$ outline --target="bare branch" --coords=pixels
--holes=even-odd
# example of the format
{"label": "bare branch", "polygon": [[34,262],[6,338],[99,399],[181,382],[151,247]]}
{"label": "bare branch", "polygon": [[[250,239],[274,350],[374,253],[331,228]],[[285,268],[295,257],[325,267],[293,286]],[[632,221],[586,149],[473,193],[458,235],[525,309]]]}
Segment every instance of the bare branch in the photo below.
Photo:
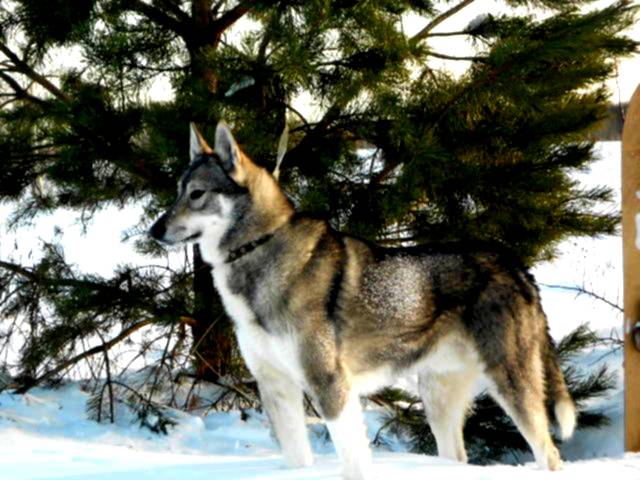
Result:
{"label": "bare branch", "polygon": [[452,16],[464,8],[471,4],[475,0],[463,0],[463,1],[442,14],[435,18],[424,28],[417,34],[411,38],[412,42],[416,43],[423,39],[427,37],[433,29]]}
{"label": "bare branch", "polygon": [[622,313],[624,311],[622,307],[617,304],[594,292],[588,290],[583,287],[577,286],[572,286],[554,285],[541,283],[540,285],[546,287],[555,289],[566,290],[576,292],[577,295],[586,295],[603,302],[614,309]]}
{"label": "bare branch", "polygon": [[[103,336],[97,331],[99,337],[103,344],[103,350],[107,380],[106,385],[108,386],[110,407],[110,423],[115,423],[114,398],[112,380],[110,362],[108,352],[108,350],[105,346],[105,342]],[[101,407],[98,416],[98,422],[101,422]],[[102,401],[99,406],[102,407]],[[102,399],[102,393],[101,396]]]}

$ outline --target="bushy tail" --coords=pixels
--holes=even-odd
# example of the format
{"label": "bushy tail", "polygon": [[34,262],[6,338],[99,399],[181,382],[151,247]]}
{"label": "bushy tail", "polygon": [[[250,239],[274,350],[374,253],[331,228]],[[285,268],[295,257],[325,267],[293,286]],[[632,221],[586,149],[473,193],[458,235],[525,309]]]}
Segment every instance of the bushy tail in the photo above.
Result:
{"label": "bushy tail", "polygon": [[548,348],[545,357],[545,363],[547,390],[548,399],[553,408],[561,439],[565,440],[571,437],[575,429],[577,417],[575,405],[568,390],[557,356],[554,350],[551,338],[549,337]]}

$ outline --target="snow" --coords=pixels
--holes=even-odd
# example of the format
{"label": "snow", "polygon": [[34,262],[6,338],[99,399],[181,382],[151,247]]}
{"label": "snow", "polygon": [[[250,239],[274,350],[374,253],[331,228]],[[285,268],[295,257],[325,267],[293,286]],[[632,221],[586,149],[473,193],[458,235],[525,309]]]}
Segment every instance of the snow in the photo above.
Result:
{"label": "snow", "polygon": [[[15,395],[6,391],[0,394],[0,478],[11,480],[41,479],[138,480],[142,478],[195,480],[278,479],[340,479],[340,464],[330,444],[326,441],[324,428],[317,423],[308,425],[315,456],[315,466],[304,469],[285,469],[278,447],[270,434],[265,415],[256,411],[236,412],[211,412],[207,415],[193,415],[177,411],[173,414],[177,424],[168,435],[158,435],[139,427],[128,418],[121,416],[116,424],[99,424],[86,418],[87,394],[77,382],[58,389],[35,389],[25,395]],[[551,478],[555,480],[610,477],[619,480],[640,480],[640,454],[624,454],[622,374],[618,376],[618,388],[609,397],[592,401],[592,406],[604,411],[611,420],[610,425],[600,429],[579,431],[560,448],[566,467],[560,472],[539,471],[528,454],[504,461],[525,461],[525,465],[470,466],[433,457],[401,452],[401,445],[391,444],[391,451],[375,449],[373,459],[377,479],[448,479],[459,476],[467,480],[520,478],[518,480]],[[561,245],[559,260],[536,267],[534,273],[541,284],[541,294],[553,336],[558,339],[581,323],[588,323],[604,336],[620,337],[623,315],[603,302],[574,291],[556,288],[580,286],[616,303],[620,303],[622,270],[620,236],[598,239],[572,239]],[[111,256],[94,256],[91,251],[114,247],[100,247],[108,236],[119,246],[119,231],[136,222],[140,211],[129,214],[107,210],[110,222],[93,221],[102,231],[90,238],[93,249],[76,248],[81,241],[86,245],[87,239],[78,232],[65,230],[64,240],[68,252],[81,269],[107,274],[115,262],[128,260],[131,244],[125,244]],[[601,159],[589,171],[576,176],[584,185],[605,184],[620,190],[620,143],[599,144]],[[591,371],[606,361],[614,371],[622,373],[622,350],[612,352],[604,346],[591,350],[573,361],[577,367]],[[55,225],[70,225],[71,217],[66,212],[62,217],[42,219],[30,238],[47,240]],[[381,423],[380,415],[367,410],[366,417],[370,438],[375,434]],[[0,257],[11,251],[15,237],[3,236]],[[37,240],[21,243],[37,250]],[[414,382],[407,378],[404,385],[410,387]],[[7,210],[0,205],[0,215]]]}
{"label": "snow", "polygon": [[[75,383],[56,390],[36,389],[27,395],[0,394],[0,460],[3,478],[14,480],[39,479],[100,479],[137,480],[141,478],[197,480],[203,478],[220,480],[253,479],[339,479],[340,466],[335,454],[330,452],[317,426],[312,426],[310,434],[316,455],[316,465],[305,469],[285,469],[275,441],[269,435],[265,416],[252,410],[244,421],[239,412],[215,412],[203,417],[182,413],[177,425],[170,435],[156,435],[131,424],[100,424],[86,419],[85,406],[87,395]],[[468,479],[537,479],[551,477],[555,480],[572,479],[578,477],[597,478],[607,474],[619,480],[640,479],[640,455],[622,454],[621,437],[620,391],[615,396],[605,402],[605,407],[612,416],[612,424],[605,429],[579,432],[563,449],[564,458],[600,457],[593,459],[567,462],[563,471],[551,474],[540,470],[531,462],[521,466],[502,465],[484,466],[471,466],[424,455],[381,451],[374,451],[374,466],[378,479],[450,479],[453,474]],[[597,353],[592,353],[580,361],[589,363]],[[370,435],[373,416],[368,412]]]}

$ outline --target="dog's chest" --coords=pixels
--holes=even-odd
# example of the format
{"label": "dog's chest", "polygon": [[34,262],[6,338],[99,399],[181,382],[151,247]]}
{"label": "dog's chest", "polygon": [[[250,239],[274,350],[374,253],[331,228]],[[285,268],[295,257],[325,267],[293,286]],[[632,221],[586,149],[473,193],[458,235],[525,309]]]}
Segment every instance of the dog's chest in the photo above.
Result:
{"label": "dog's chest", "polygon": [[304,375],[300,365],[297,339],[291,334],[269,332],[257,321],[256,314],[251,308],[246,298],[231,289],[229,283],[229,272],[223,267],[213,269],[215,285],[219,292],[224,305],[225,309],[234,322],[240,350],[250,370],[255,376],[260,377],[285,374],[301,386],[305,386]]}

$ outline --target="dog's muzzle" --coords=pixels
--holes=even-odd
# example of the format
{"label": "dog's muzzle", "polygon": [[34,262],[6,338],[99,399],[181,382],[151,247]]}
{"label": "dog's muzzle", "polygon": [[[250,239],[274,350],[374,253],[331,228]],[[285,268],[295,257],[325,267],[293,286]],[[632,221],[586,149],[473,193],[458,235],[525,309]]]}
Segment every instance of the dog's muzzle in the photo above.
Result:
{"label": "dog's muzzle", "polygon": [[[163,244],[174,245],[178,243],[187,243],[195,241],[202,236],[202,232],[197,232],[185,238],[171,238],[173,235],[167,238],[167,228],[166,226],[165,215],[163,215],[150,227],[148,234],[155,240]],[[178,235],[186,230],[182,227],[178,227],[177,231]]]}

